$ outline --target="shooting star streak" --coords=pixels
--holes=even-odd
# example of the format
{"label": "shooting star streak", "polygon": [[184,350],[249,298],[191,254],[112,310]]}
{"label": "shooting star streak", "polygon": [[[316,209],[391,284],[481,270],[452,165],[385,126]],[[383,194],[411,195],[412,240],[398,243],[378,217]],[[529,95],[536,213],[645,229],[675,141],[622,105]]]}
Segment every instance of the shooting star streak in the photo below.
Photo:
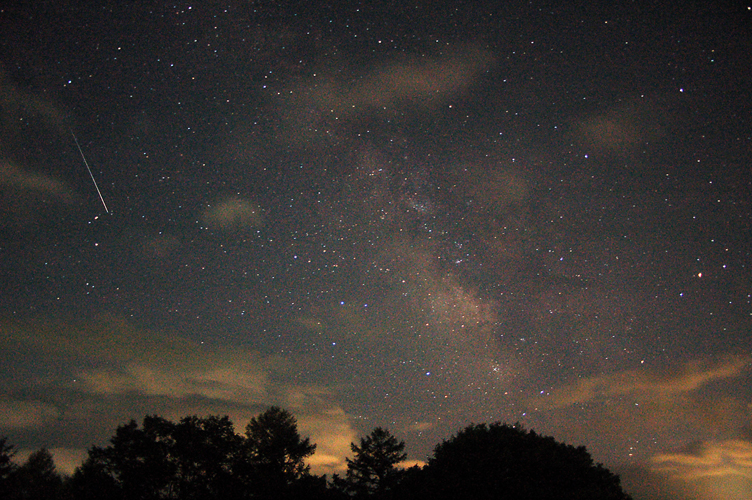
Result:
{"label": "shooting star streak", "polygon": [[109,211],[98,186],[91,170],[82,150],[76,137],[74,133],[71,131],[72,134],[77,147],[80,153],[97,192],[106,212],[109,213]]}

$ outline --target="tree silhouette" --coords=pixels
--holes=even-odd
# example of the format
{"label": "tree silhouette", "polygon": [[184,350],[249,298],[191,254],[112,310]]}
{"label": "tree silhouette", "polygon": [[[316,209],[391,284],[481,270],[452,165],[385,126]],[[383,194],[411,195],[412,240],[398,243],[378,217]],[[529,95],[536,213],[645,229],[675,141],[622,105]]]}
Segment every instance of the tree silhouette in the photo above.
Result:
{"label": "tree silhouette", "polygon": [[121,485],[117,478],[110,472],[100,458],[93,455],[96,448],[89,449],[89,455],[82,465],[76,468],[73,475],[65,482],[65,489],[69,497],[76,500],[97,500],[101,499],[116,500],[123,500],[126,498]]}
{"label": "tree silhouette", "polygon": [[175,498],[175,465],[170,459],[170,449],[173,444],[171,433],[174,424],[158,416],[146,416],[141,429],[133,419],[128,424],[118,427],[109,447],[105,448],[94,448],[88,453],[93,462],[100,465],[105,472],[113,476],[127,498],[159,499],[164,498]]}
{"label": "tree silhouette", "polygon": [[7,498],[7,496],[11,490],[11,485],[12,475],[16,468],[16,466],[12,460],[15,455],[15,448],[7,442],[7,437],[2,437],[0,440],[0,498]]}
{"label": "tree silhouette", "polygon": [[575,447],[557,442],[553,438],[539,435],[532,431],[526,431],[520,424],[510,425],[495,423],[468,426],[453,437],[436,446],[434,454],[422,472],[419,486],[414,483],[409,486],[414,496],[439,500],[446,499],[498,500],[515,499],[538,500],[628,500],[629,496],[621,490],[619,478],[599,464],[595,464],[584,447]]}
{"label": "tree silhouette", "polygon": [[370,497],[383,498],[393,489],[399,479],[401,471],[394,468],[396,464],[406,459],[407,455],[404,451],[405,443],[398,440],[382,427],[376,427],[369,436],[360,439],[360,446],[351,442],[351,449],[354,454],[354,459],[346,459],[348,467],[345,479],[335,478],[334,485],[356,498],[366,498]]}
{"label": "tree silhouette", "polygon": [[436,447],[426,467],[398,470],[395,466],[406,458],[405,445],[380,426],[351,446],[353,457],[347,459],[347,472],[344,478],[334,477],[333,488],[327,486],[326,478],[312,475],[305,460],[317,447],[298,433],[297,422],[291,413],[275,406],[250,420],[243,436],[236,434],[228,417],[185,417],[176,424],[158,416],[146,416],[140,427],[134,420],[118,427],[108,446],[91,448],[86,460],[62,486],[49,451],[42,449],[33,453],[23,465],[17,467],[12,461],[15,449],[0,437],[0,500],[74,498],[78,500],[161,500],[165,499],[196,500],[290,500],[304,498],[311,500],[466,500],[630,500],[621,488],[619,478],[593,460],[584,447],[573,447],[526,430],[518,424],[510,425],[499,423],[470,425]]}
{"label": "tree silhouette", "polygon": [[106,494],[108,498],[169,499],[191,499],[232,498],[239,495],[233,467],[240,450],[241,437],[235,434],[233,426],[228,417],[185,417],[177,424],[156,416],[146,416],[141,427],[134,421],[118,427],[110,445],[106,448],[92,447],[86,461],[76,472],[71,480],[71,490],[76,492],[79,497],[91,498]]}
{"label": "tree silhouette", "polygon": [[240,448],[242,438],[235,433],[233,424],[227,416],[223,417],[211,416],[203,419],[194,416],[184,418],[173,427],[172,435],[174,442],[172,457],[176,465],[176,483],[179,499],[230,498],[237,495],[238,483],[235,478],[234,467]]}
{"label": "tree silhouette", "polygon": [[70,495],[77,499],[150,500],[175,499],[187,500],[283,498],[310,492],[321,499],[326,491],[326,479],[311,477],[304,459],[315,451],[315,446],[308,438],[302,439],[298,433],[296,420],[290,413],[277,407],[273,407],[250,421],[243,436],[237,435],[228,417],[211,416],[204,418],[194,416],[186,417],[175,423],[158,416],[146,416],[140,428],[134,420],[118,427],[108,447],[91,447],[87,459],[75,472],[67,484]]}
{"label": "tree silhouette", "polygon": [[296,418],[289,412],[276,406],[270,408],[250,421],[246,428],[245,435],[246,439],[242,447],[243,453],[244,475],[251,478],[251,485],[256,495],[266,498],[279,498],[289,495],[295,482],[309,475],[309,467],[303,460],[314,453],[316,445],[311,443],[309,438],[302,439],[298,432]]}
{"label": "tree silhouette", "polygon": [[60,497],[62,490],[62,479],[56,470],[52,456],[47,449],[43,448],[32,453],[24,463],[13,472],[12,479],[12,491],[8,496],[2,497],[10,500],[53,500]]}

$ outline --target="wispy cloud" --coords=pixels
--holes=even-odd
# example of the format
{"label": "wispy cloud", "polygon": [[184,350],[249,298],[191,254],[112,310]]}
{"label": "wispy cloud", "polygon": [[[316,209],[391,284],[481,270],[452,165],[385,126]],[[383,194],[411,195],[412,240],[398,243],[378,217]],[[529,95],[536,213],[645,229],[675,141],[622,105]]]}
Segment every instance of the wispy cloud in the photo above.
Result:
{"label": "wispy cloud", "polygon": [[14,429],[36,428],[53,423],[55,419],[59,417],[59,412],[55,406],[39,401],[0,400],[0,421],[3,427]]}
{"label": "wispy cloud", "polygon": [[[653,141],[664,135],[671,126],[671,119],[675,112],[675,105],[670,98],[661,99],[640,97],[619,105],[605,111],[585,117],[575,126],[577,139],[591,147],[604,152],[631,151],[647,141]],[[662,112],[656,113],[659,108]]]}
{"label": "wispy cloud", "polygon": [[655,455],[651,460],[651,467],[654,472],[666,478],[667,485],[679,491],[691,492],[688,497],[706,500],[744,500],[752,498],[752,442],[745,440],[735,439],[731,440],[694,443],[682,451]]}
{"label": "wispy cloud", "polygon": [[646,369],[629,370],[616,373],[596,376],[582,379],[575,383],[559,388],[552,392],[549,402],[551,407],[558,408],[610,398],[631,395],[638,395],[642,398],[664,398],[697,390],[714,381],[737,377],[750,369],[751,357],[729,356],[717,361],[697,361],[684,364],[677,371],[670,373],[662,373],[652,372]]}
{"label": "wispy cloud", "polygon": [[227,197],[208,207],[204,212],[202,218],[204,222],[207,226],[226,230],[231,230],[260,227],[262,224],[262,217],[260,207],[250,201],[237,197]]}
{"label": "wispy cloud", "polygon": [[5,160],[0,159],[0,190],[4,194],[0,199],[0,227],[7,226],[18,228],[28,228],[45,219],[46,209],[52,208],[59,209],[61,204],[69,203],[76,197],[73,189],[65,182],[53,176],[26,168]]}
{"label": "wispy cloud", "polygon": [[447,50],[440,54],[413,56],[391,59],[364,69],[359,65],[355,65],[349,70],[321,68],[299,85],[279,93],[280,114],[288,123],[291,141],[335,134],[340,129],[359,117],[377,115],[390,116],[396,113],[423,112],[430,111],[462,93],[474,83],[482,72],[493,66],[494,60],[490,53],[475,46],[463,46]]}
{"label": "wispy cloud", "polygon": [[412,106],[429,107],[443,101],[468,87],[475,79],[481,70],[488,68],[492,61],[490,53],[471,47],[466,47],[442,56],[413,57],[389,62],[374,68],[364,75],[354,75],[352,81],[344,81],[341,77],[322,81],[311,87],[310,95],[314,101],[324,107],[347,113],[357,113],[365,109],[381,109],[408,104]]}
{"label": "wispy cloud", "polygon": [[[6,396],[0,403],[0,435],[10,435],[11,441],[26,442],[42,430],[52,439],[45,446],[68,450],[64,456],[77,457],[89,445],[105,443],[115,427],[131,418],[139,419],[147,413],[155,413],[174,420],[189,414],[227,414],[232,418],[238,431],[242,432],[247,422],[266,407],[276,405],[284,406],[296,415],[302,432],[319,445],[310,463],[319,472],[340,472],[345,466],[344,458],[356,433],[347,414],[336,401],[336,392],[324,385],[302,385],[289,379],[286,361],[236,346],[207,345],[178,336],[143,330],[115,317],[96,322],[75,324],[68,322],[26,324],[15,322],[1,324],[2,351],[6,353],[22,351],[28,353],[21,362],[4,354],[2,361],[17,373],[14,383],[5,388]],[[82,420],[98,422],[97,435],[77,436],[66,435],[65,429],[79,425]],[[59,405],[58,400],[62,393],[76,404]],[[39,366],[48,367],[40,373]]]}
{"label": "wispy cloud", "polygon": [[653,457],[651,461],[655,469],[685,479],[696,479],[714,476],[739,476],[752,479],[752,442],[737,439],[718,442],[696,443],[687,450],[680,452],[659,454]]}
{"label": "wispy cloud", "polygon": [[24,191],[28,191],[51,194],[64,199],[70,198],[72,191],[68,185],[62,181],[46,174],[31,171],[20,167],[9,162],[0,162],[0,186],[8,187]]}

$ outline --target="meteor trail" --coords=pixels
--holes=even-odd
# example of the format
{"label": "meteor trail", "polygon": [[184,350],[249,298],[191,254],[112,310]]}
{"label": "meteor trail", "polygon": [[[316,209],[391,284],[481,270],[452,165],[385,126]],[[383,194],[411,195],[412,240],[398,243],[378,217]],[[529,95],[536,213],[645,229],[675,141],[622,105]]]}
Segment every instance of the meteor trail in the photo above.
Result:
{"label": "meteor trail", "polygon": [[71,131],[73,137],[77,147],[81,155],[85,165],[88,171],[93,182],[100,199],[104,207],[106,212],[109,213],[109,211],[94,177],[86,159],[77,139],[74,133]]}

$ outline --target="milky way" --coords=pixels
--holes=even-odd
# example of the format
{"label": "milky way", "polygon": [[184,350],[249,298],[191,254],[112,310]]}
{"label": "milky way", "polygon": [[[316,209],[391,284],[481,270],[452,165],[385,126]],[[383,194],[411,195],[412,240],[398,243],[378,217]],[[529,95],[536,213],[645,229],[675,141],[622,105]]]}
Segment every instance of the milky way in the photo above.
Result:
{"label": "milky way", "polygon": [[433,446],[470,422],[513,421],[592,451],[594,458],[619,473],[634,498],[659,498],[659,490],[685,499],[746,498],[750,487],[750,329],[752,325],[749,96],[750,10],[717,5],[672,7],[594,6],[582,9],[514,1],[501,6],[430,4],[315,8],[307,2],[88,7],[65,3],[2,9],[0,53],[0,326],[1,331],[0,432],[25,455],[44,445],[53,450],[58,467],[70,473],[93,444],[104,444],[118,424],[154,413],[174,419],[191,414],[228,414],[239,429],[271,404],[290,409],[318,447],[310,462],[315,473],[342,472],[350,442],[382,425],[404,440],[413,463],[425,462]]}

